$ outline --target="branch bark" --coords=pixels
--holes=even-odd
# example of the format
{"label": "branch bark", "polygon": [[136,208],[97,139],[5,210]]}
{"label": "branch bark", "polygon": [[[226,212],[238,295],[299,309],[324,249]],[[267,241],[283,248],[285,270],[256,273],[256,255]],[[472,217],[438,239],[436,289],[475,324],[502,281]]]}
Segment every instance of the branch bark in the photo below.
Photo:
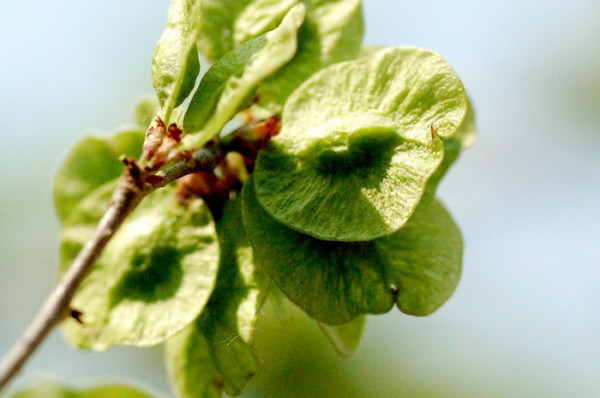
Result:
{"label": "branch bark", "polygon": [[100,221],[92,237],[84,246],[68,270],[46,300],[38,314],[0,364],[0,392],[7,384],[19,371],[34,352],[38,348],[55,326],[70,314],[70,304],[75,293],[108,243],[126,218],[148,194],[171,183],[177,179],[193,172],[213,170],[218,163],[219,155],[217,150],[205,148],[195,152],[190,160],[178,163],[167,169],[154,175],[139,174],[140,170],[134,162],[126,162],[127,166],[113,195],[106,211]]}

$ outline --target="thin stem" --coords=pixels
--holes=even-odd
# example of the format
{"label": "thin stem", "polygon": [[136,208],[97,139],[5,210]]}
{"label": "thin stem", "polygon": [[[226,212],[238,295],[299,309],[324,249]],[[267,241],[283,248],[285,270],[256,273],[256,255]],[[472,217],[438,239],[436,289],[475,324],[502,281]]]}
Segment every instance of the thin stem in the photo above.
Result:
{"label": "thin stem", "polygon": [[198,171],[210,171],[216,166],[218,159],[218,152],[208,149],[201,149],[194,154],[190,161],[177,163],[163,172],[156,173],[163,179],[157,184],[151,185],[144,182],[144,176],[134,177],[131,168],[127,168],[114,192],[108,207],[91,238],[84,246],[57,286],[51,293],[34,319],[0,364],[0,392],[9,381],[16,375],[33,353],[45,339],[53,328],[58,324],[69,314],[70,304],[75,293],[108,243],[126,218],[137,206],[144,197],[156,189],[163,187],[183,176]]}
{"label": "thin stem", "polygon": [[109,207],[100,221],[92,237],[84,246],[58,285],[52,292],[31,324],[3,361],[0,367],[0,389],[18,372],[26,361],[47,336],[54,326],[60,322],[64,317],[75,292],[105,247],[129,213],[133,210],[145,195],[143,191],[138,190],[128,184],[119,184],[113,195]]}

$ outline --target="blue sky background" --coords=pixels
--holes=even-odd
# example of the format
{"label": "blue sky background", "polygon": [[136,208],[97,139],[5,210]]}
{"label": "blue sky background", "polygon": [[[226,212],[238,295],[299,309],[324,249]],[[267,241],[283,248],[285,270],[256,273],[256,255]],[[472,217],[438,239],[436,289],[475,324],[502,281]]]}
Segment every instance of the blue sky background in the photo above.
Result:
{"label": "blue sky background", "polygon": [[[401,373],[438,391],[453,391],[454,396],[511,397],[600,397],[600,43],[600,3],[594,1],[410,2],[374,0],[365,2],[366,44],[417,45],[439,52],[456,68],[475,103],[480,139],[453,168],[440,188],[440,196],[461,226],[466,243],[463,279],[454,297],[437,313],[427,318],[411,318],[395,312],[379,317],[370,317],[362,347],[348,362],[380,366],[381,380]],[[150,59],[164,25],[168,2],[139,0],[91,2],[66,0],[58,2],[37,1],[3,2],[0,20],[0,352],[4,353],[28,323],[51,288],[56,277],[58,226],[51,203],[51,180],[66,151],[86,132],[107,131],[130,121],[135,102],[151,94]],[[117,376],[135,379],[162,394],[168,393],[159,350],[116,348],[100,355],[74,351],[55,332],[23,372],[21,383],[47,372],[67,380]]]}

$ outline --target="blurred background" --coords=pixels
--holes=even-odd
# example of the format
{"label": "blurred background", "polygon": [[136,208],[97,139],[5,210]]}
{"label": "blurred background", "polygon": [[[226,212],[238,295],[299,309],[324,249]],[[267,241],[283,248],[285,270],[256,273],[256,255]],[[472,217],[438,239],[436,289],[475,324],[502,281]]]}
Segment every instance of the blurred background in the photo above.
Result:
{"label": "blurred background", "polygon": [[[443,182],[439,194],[461,227],[466,244],[463,276],[456,294],[438,312],[427,318],[413,318],[394,311],[384,316],[370,317],[361,346],[353,357],[339,360],[315,326],[298,316],[283,322],[266,322],[258,329],[257,344],[266,366],[245,397],[600,397],[600,10],[598,0],[481,2],[467,1],[396,2],[365,1],[366,43],[427,47],[443,55],[459,73],[476,107],[479,136],[477,144],[465,153]],[[68,149],[87,132],[107,131],[131,121],[135,102],[152,94],[150,60],[165,23],[168,2],[140,0],[1,2],[0,19],[0,355],[4,354],[29,322],[56,281],[58,225],[50,198],[53,175]],[[100,379],[129,379],[161,397],[171,396],[159,348],[147,350],[117,347],[100,354],[75,351],[55,331],[10,389],[50,377],[76,383]]]}

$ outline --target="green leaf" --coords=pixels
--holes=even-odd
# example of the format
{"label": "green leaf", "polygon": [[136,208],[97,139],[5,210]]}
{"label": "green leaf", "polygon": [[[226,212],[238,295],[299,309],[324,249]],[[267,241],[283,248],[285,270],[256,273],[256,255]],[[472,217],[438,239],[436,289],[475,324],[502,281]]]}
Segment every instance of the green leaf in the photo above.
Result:
{"label": "green leaf", "polygon": [[281,131],[258,156],[255,177],[258,200],[275,219],[296,230],[324,240],[351,241],[371,240],[395,232],[407,222],[423,196],[428,180],[442,162],[443,150],[442,138],[451,138],[464,118],[467,105],[462,83],[446,62],[438,54],[418,48],[387,48],[370,57],[331,66],[314,75],[289,98],[283,111]]}
{"label": "green leaf", "polygon": [[439,201],[433,201],[431,204],[419,207],[407,225],[396,233],[384,238],[375,240],[377,250],[387,261],[386,271],[390,280],[398,290],[396,301],[398,308],[403,312],[410,315],[423,316],[431,314],[450,298],[459,282],[462,266],[463,241],[460,231],[448,212]]}
{"label": "green leaf", "polygon": [[[364,27],[360,0],[303,0],[308,12],[306,20],[298,34],[300,38],[298,52],[290,63],[258,88],[257,93],[261,105],[278,112],[290,93],[311,75],[320,69],[333,63],[356,58],[359,53]],[[216,61],[236,47],[274,28],[281,20],[286,11],[300,0],[286,0],[282,1],[268,0],[222,1],[209,0],[203,2],[202,11],[203,25],[199,46],[201,53],[211,61]]]}
{"label": "green leaf", "polygon": [[132,387],[121,385],[110,385],[98,386],[81,389],[76,389],[65,386],[57,382],[44,382],[20,391],[13,395],[12,398],[103,398],[107,397],[114,398],[150,398],[150,395]]}
{"label": "green leaf", "polygon": [[[83,326],[74,320],[67,320],[64,324],[65,334],[70,342],[79,347],[103,350],[114,344],[146,346],[159,343],[189,325],[200,313],[208,300],[216,279],[218,259],[218,247],[216,234],[207,209],[199,199],[186,206],[181,205],[175,197],[173,188],[164,188],[149,195],[127,219],[111,241],[79,289],[72,302],[72,308],[82,312]],[[105,209],[115,185],[114,180],[92,192],[74,208],[71,215],[65,222],[61,237],[61,271],[65,271],[84,244],[90,237]]]}
{"label": "green leaf", "polygon": [[197,321],[169,340],[166,345],[166,354],[169,370],[176,390],[183,397],[220,397],[223,389],[230,397],[240,394],[248,382],[258,371],[260,363],[250,344],[255,326],[261,296],[257,276],[252,260],[252,250],[245,236],[241,219],[239,199],[227,203],[223,217],[217,226],[219,232],[221,253],[219,271],[216,287],[207,305]]}
{"label": "green leaf", "polygon": [[364,29],[361,0],[305,0],[308,11],[306,21],[299,33],[300,40],[297,53],[290,63],[264,82],[257,90],[260,105],[273,110],[279,112],[289,95],[302,83],[313,74],[326,66],[339,62],[354,59],[359,56]]}
{"label": "green leaf", "polygon": [[[273,29],[279,24],[290,9],[301,1],[297,0],[254,0],[249,2],[245,8],[238,14],[233,22],[233,35],[229,37],[234,40],[227,45],[234,47],[242,44],[251,39],[259,36]],[[223,40],[223,37],[221,37],[216,40]]]}
{"label": "green leaf", "polygon": [[415,315],[425,315],[431,313],[445,302],[453,292],[460,276],[462,256],[462,240],[458,228],[439,202],[434,201],[429,206],[420,206],[406,226],[392,235],[366,242],[336,242],[320,240],[295,231],[276,221],[266,213],[256,198],[251,176],[242,189],[244,221],[258,264],[288,298],[315,319],[331,325],[341,325],[362,314],[388,312],[395,301],[403,312]]}
{"label": "green leaf", "polygon": [[155,51],[152,62],[152,74],[153,82],[161,107],[163,120],[168,123],[173,109],[181,104],[194,88],[195,80],[199,73],[200,67],[196,45],[196,41],[200,30],[200,18],[201,0],[172,0],[169,12],[167,26],[160,39]]}
{"label": "green leaf", "polygon": [[118,158],[122,155],[137,157],[140,155],[145,132],[140,131],[122,131],[111,137],[97,136],[89,136],[80,141],[69,153],[60,168],[55,178],[53,189],[54,204],[61,223],[65,221],[79,201],[95,189],[104,184],[120,176],[124,166]]}
{"label": "green leaf", "polygon": [[280,25],[276,29],[249,41],[229,53],[218,61],[204,76],[187,110],[184,121],[185,131],[196,134],[188,134],[183,140],[184,149],[197,149],[218,134],[226,123],[231,120],[252,95],[255,88],[260,82],[290,60],[296,51],[297,41],[296,33],[303,21],[306,11],[304,6],[300,4],[290,10]]}
{"label": "green leaf", "polygon": [[372,242],[362,242],[344,243],[318,240],[290,229],[268,216],[257,201],[254,190],[253,176],[243,186],[243,211],[244,221],[258,264],[288,298],[314,318],[322,322],[339,325],[348,322],[357,316],[366,313],[387,313],[393,305],[393,297],[391,293],[390,286],[386,280],[384,264],[377,256]]}
{"label": "green leaf", "polygon": [[235,48],[236,44],[234,41],[234,25],[236,20],[246,7],[254,1],[252,0],[202,0],[201,3],[200,23],[201,27],[200,34],[198,38],[198,47],[202,55],[210,62],[216,61]]}
{"label": "green leaf", "polygon": [[329,325],[319,322],[318,325],[320,329],[329,340],[339,355],[347,357],[354,353],[361,339],[366,319],[366,316],[358,316],[348,323],[340,325]]}
{"label": "green leaf", "polygon": [[215,62],[237,47],[251,39],[255,38],[277,27],[289,10],[300,2],[299,0],[203,0],[201,7],[201,31],[198,43],[199,50],[209,62]]}

